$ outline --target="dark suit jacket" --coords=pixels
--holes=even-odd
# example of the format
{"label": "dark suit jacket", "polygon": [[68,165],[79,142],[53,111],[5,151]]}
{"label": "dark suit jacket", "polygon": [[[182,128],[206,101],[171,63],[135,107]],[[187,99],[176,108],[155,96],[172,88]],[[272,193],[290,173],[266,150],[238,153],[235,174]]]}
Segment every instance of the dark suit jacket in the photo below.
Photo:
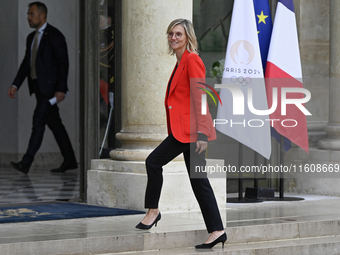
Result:
{"label": "dark suit jacket", "polygon": [[[66,41],[64,35],[57,29],[51,25],[47,24],[40,42],[36,59],[36,63],[37,83],[42,94],[46,97],[52,98],[56,91],[66,93],[68,90],[67,85],[67,81],[69,65]],[[28,35],[26,43],[26,53],[13,84],[19,89],[26,77],[28,77],[28,81],[30,94],[34,93],[34,87],[30,76],[31,48],[32,42],[34,39],[35,31]]]}

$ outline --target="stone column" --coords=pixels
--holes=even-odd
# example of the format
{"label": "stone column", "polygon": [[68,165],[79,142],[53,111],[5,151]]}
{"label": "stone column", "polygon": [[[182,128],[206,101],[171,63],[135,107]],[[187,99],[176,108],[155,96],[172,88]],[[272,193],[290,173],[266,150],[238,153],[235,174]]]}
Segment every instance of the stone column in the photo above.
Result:
{"label": "stone column", "polygon": [[322,149],[336,150],[340,150],[340,103],[339,99],[340,93],[340,64],[339,60],[340,56],[340,36],[339,32],[340,28],[340,1],[336,0],[330,0],[330,55],[329,53],[330,61],[330,69],[329,104],[329,123],[325,126],[325,130],[327,133],[327,138],[322,139],[318,142],[318,146]]}
{"label": "stone column", "polygon": [[[302,63],[304,78],[304,86],[311,91],[312,96],[312,100],[306,104],[306,108],[310,110],[312,114],[313,126],[310,130],[310,122],[307,122],[309,131],[309,138],[311,138],[311,130],[317,131],[319,126],[324,125],[324,121],[328,123],[325,129],[327,133],[327,138],[319,139],[315,132],[315,139],[310,140],[309,154],[298,148],[293,148],[288,151],[285,156],[285,164],[288,166],[292,165],[301,166],[315,166],[322,165],[325,170],[327,165],[330,171],[324,173],[324,178],[315,178],[313,174],[304,172],[294,174],[294,179],[287,180],[285,185],[286,191],[301,194],[311,194],[335,196],[340,196],[340,187],[338,182],[337,173],[331,171],[332,167],[339,164],[340,154],[340,120],[339,111],[340,101],[336,98],[340,95],[339,86],[340,66],[338,62],[340,51],[339,35],[340,21],[340,4],[339,0],[319,1],[300,0],[300,42]],[[317,140],[318,146],[312,146],[315,140]],[[328,87],[327,78],[330,77],[330,82]]]}
{"label": "stone column", "polygon": [[122,119],[122,131],[115,136],[122,142],[122,147],[111,152],[110,155],[113,159],[133,161],[134,160],[144,160],[151,151],[158,144],[167,136],[166,132],[164,104],[164,97],[169,75],[176,61],[175,57],[167,55],[167,38],[165,34],[168,24],[176,17],[183,17],[191,19],[192,7],[192,0],[182,1],[130,0],[122,2]]}
{"label": "stone column", "polygon": [[[144,196],[147,179],[144,161],[151,151],[167,136],[164,100],[167,83],[177,58],[168,55],[166,29],[170,22],[177,18],[184,18],[192,20],[193,5],[192,0],[176,0],[170,1],[148,0],[123,0],[122,5],[122,117],[122,131],[116,135],[122,143],[122,147],[110,152],[111,160],[92,160],[92,170],[88,171],[88,203],[129,209],[144,210]],[[191,189],[184,162],[179,157],[176,162],[171,162],[164,167],[164,181],[160,205],[160,211],[174,211],[199,209]],[[226,196],[226,183],[224,178],[215,178],[212,182],[218,202],[225,206]]]}

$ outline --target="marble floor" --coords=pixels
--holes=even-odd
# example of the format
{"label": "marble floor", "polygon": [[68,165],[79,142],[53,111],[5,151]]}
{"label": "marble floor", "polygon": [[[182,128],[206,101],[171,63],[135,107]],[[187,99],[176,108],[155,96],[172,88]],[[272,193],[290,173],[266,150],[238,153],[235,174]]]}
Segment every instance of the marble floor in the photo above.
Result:
{"label": "marble floor", "polygon": [[18,171],[11,168],[0,168],[0,206],[25,203],[51,202],[52,201],[76,201],[79,196],[79,169],[75,170],[71,170],[64,173],[51,174],[50,169],[51,167],[41,167],[37,168],[31,168],[28,174],[26,175]]}

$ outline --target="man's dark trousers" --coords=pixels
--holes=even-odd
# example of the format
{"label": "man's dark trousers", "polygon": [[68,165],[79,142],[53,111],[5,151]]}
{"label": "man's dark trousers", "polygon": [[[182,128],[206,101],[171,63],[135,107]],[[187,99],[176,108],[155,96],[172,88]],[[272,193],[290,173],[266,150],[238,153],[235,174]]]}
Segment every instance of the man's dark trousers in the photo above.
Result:
{"label": "man's dark trousers", "polygon": [[37,102],[33,117],[33,124],[32,131],[27,151],[22,160],[24,163],[31,164],[33,161],[35,155],[39,149],[41,145],[46,125],[50,128],[55,138],[65,162],[75,163],[76,159],[74,153],[69,137],[65,128],[61,120],[59,113],[59,109],[57,104],[51,105],[49,101],[50,98],[45,97],[40,91],[36,80],[34,80],[34,91],[37,101]]}

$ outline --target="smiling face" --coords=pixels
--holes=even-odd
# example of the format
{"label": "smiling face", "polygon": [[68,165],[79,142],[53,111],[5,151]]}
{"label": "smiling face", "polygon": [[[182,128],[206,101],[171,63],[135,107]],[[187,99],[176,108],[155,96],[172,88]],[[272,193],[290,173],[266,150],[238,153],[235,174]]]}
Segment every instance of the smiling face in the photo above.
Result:
{"label": "smiling face", "polygon": [[171,48],[176,52],[181,52],[183,53],[185,51],[188,41],[184,27],[180,25],[176,25],[168,35],[168,41]]}
{"label": "smiling face", "polygon": [[27,14],[28,14],[27,21],[28,19],[29,25],[32,28],[38,29],[45,23],[46,19],[46,14],[42,12],[39,10],[37,5],[34,5],[30,7]]}

